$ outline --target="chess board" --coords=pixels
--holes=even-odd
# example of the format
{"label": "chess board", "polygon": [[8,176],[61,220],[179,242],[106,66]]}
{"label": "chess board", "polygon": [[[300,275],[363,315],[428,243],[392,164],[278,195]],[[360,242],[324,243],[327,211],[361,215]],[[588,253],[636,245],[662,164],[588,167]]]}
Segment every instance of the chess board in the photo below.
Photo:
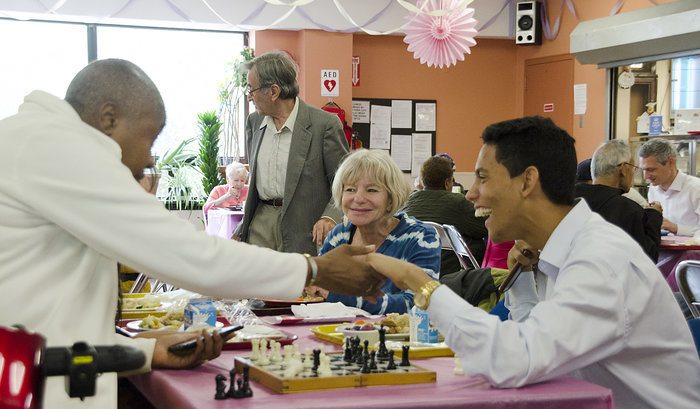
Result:
{"label": "chess board", "polygon": [[330,365],[332,373],[326,376],[319,375],[310,368],[306,368],[300,373],[290,378],[284,378],[285,362],[278,362],[265,365],[259,365],[247,358],[241,357],[235,357],[235,366],[236,372],[242,373],[244,365],[248,365],[250,369],[250,379],[278,393],[292,393],[313,391],[318,390],[383,385],[426,383],[436,382],[436,373],[412,364],[408,366],[398,366],[398,361],[396,369],[386,370],[387,361],[377,361],[377,368],[368,373],[361,373],[361,364],[348,363],[343,360],[343,353],[332,353],[327,355],[331,358]]}

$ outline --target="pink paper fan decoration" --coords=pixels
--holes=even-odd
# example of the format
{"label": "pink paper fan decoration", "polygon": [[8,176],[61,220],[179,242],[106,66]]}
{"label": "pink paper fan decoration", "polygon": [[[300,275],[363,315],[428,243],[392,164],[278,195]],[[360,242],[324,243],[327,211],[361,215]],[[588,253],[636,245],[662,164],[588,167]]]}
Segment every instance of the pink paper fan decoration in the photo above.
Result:
{"label": "pink paper fan decoration", "polygon": [[[405,36],[403,41],[408,44],[408,51],[414,53],[414,59],[420,59],[420,63],[426,63],[430,67],[434,65],[441,68],[456,64],[457,60],[464,61],[464,53],[470,53],[470,48],[476,45],[474,37],[477,33],[475,27],[478,21],[473,18],[474,9],[461,7],[444,16],[434,16],[422,13],[418,15],[411,13],[406,18],[410,21],[404,29]],[[463,0],[424,0],[424,7],[417,5],[422,10],[427,12],[437,10],[450,10],[458,6]]]}

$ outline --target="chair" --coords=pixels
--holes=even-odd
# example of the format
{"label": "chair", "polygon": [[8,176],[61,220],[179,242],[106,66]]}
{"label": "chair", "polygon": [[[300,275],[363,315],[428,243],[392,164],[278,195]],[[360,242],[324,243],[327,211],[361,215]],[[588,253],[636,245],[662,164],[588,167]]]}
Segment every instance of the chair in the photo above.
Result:
{"label": "chair", "polygon": [[442,225],[438,223],[434,222],[427,221],[423,221],[423,223],[431,226],[435,228],[439,235],[441,242],[443,250],[450,250],[455,251]]}
{"label": "chair", "polygon": [[688,322],[689,328],[690,326],[691,333],[695,342],[695,345],[699,355],[700,357],[700,318],[694,318],[696,319],[689,320]]}
{"label": "chair", "polygon": [[[444,224],[443,227],[458,258],[463,269],[476,268],[481,268],[479,263],[473,255],[463,238],[454,225]],[[470,266],[464,257],[468,258],[472,265]]]}
{"label": "chair", "polygon": [[680,263],[676,269],[675,275],[678,287],[694,318],[700,318],[700,261],[692,260],[687,260]]}

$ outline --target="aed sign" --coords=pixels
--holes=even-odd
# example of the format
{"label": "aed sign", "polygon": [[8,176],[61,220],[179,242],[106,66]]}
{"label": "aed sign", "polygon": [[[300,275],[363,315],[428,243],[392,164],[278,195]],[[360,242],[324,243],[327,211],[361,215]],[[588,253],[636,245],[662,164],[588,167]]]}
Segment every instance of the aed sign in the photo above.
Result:
{"label": "aed sign", "polygon": [[552,103],[547,103],[543,105],[543,112],[553,112],[554,110],[554,104]]}
{"label": "aed sign", "polygon": [[321,70],[321,96],[339,96],[339,70]]}

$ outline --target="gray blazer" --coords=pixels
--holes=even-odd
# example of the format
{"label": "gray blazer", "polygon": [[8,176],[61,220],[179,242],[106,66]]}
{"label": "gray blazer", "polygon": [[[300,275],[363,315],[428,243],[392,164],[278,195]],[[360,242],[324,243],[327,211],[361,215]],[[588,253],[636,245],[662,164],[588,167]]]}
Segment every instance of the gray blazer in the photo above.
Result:
{"label": "gray blazer", "polygon": [[[314,224],[323,216],[331,217],[338,224],[342,219],[342,210],[335,207],[332,199],[331,186],[337,168],[340,162],[349,151],[342,125],[337,116],[307,104],[299,98],[299,108],[293,131],[286,176],[285,190],[283,200],[281,229],[283,244],[283,251],[290,252],[317,254],[316,244],[312,241]],[[242,241],[248,241],[249,226],[259,203],[256,181],[257,154],[266,128],[259,129],[264,118],[254,111],[247,119],[245,127],[247,150],[250,167],[250,185],[245,207],[245,214],[234,234],[240,237]]]}

